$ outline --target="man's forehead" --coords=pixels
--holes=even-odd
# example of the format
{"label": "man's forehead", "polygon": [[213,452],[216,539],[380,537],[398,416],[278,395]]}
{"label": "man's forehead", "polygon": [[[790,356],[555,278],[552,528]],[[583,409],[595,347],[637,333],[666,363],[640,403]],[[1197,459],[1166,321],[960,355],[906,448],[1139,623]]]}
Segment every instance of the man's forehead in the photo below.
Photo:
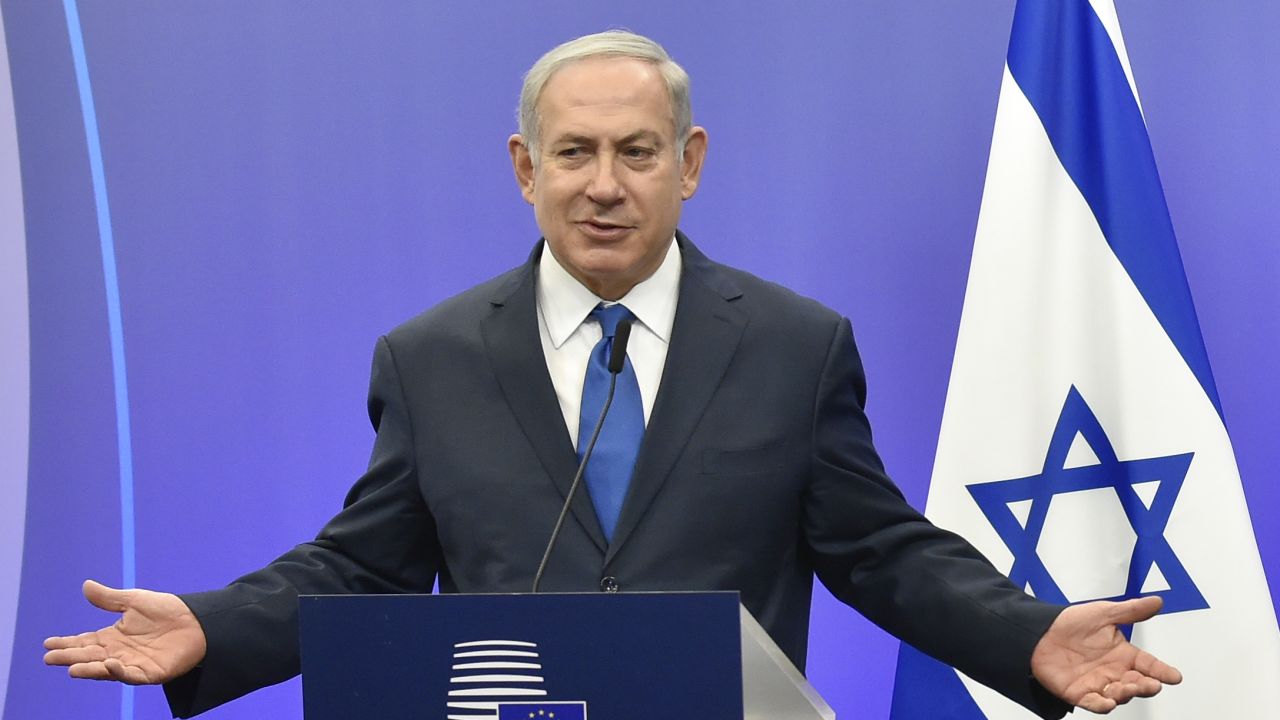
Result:
{"label": "man's forehead", "polygon": [[551,76],[538,99],[537,108],[544,125],[543,130],[558,137],[570,134],[597,136],[603,131],[617,137],[646,132],[660,134],[665,130],[674,129],[674,117],[669,92],[661,75],[653,64],[640,59],[617,57],[598,57],[572,62],[559,69]]}
{"label": "man's forehead", "polygon": [[555,107],[610,106],[626,107],[649,103],[658,102],[669,112],[670,108],[669,93],[661,75],[653,64],[637,58],[604,56],[574,61],[558,69],[548,80],[538,100],[538,105],[545,110]]}

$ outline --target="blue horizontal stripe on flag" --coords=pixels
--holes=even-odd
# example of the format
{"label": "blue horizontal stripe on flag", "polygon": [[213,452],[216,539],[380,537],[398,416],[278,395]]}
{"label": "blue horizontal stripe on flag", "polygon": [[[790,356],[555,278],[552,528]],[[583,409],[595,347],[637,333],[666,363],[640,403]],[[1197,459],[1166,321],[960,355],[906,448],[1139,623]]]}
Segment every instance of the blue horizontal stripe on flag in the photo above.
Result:
{"label": "blue horizontal stripe on flag", "polygon": [[1144,121],[1110,37],[1087,0],[1039,0],[1017,3],[1008,54],[1009,71],[1037,113],[1062,164],[1090,206],[1111,248],[1221,416],[1222,411]]}

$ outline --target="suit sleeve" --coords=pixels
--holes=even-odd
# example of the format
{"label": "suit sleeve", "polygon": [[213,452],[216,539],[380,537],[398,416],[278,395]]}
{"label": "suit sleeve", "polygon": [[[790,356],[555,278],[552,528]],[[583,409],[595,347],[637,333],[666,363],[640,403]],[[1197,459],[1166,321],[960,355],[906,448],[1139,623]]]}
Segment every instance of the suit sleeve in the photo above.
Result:
{"label": "suit sleeve", "polygon": [[385,337],[376,346],[368,401],[369,415],[377,433],[368,470],[349,492],[342,509],[311,542],[297,546],[262,569],[239,578],[224,589],[181,596],[204,628],[208,645],[207,655],[194,671],[164,686],[174,717],[190,717],[259,688],[286,680],[300,672],[297,597],[302,594],[430,592],[441,562],[435,524],[418,489],[412,427],[394,357]]}
{"label": "suit sleeve", "polygon": [[1069,707],[1048,693],[1030,676],[1031,651],[1062,608],[1033,599],[1014,586],[962,537],[936,527],[910,506],[887,476],[872,443],[870,425],[864,412],[865,379],[848,320],[842,320],[836,328],[815,399],[811,480],[805,498],[804,532],[818,576],[833,594],[894,635],[1047,718],[1061,717]]}

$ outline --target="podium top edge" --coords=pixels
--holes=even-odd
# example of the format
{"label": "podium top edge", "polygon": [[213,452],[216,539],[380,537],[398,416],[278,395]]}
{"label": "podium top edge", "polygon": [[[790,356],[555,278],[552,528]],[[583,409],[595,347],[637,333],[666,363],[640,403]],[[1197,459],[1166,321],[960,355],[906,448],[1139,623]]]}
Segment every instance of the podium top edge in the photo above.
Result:
{"label": "podium top edge", "polygon": [[375,594],[353,593],[329,594],[299,594],[299,600],[346,598],[417,598],[440,597],[454,598],[477,597],[617,597],[662,596],[734,598],[740,600],[740,593],[734,590],[702,591],[681,591],[634,591],[607,593],[598,591],[568,592],[510,593],[393,593]]}

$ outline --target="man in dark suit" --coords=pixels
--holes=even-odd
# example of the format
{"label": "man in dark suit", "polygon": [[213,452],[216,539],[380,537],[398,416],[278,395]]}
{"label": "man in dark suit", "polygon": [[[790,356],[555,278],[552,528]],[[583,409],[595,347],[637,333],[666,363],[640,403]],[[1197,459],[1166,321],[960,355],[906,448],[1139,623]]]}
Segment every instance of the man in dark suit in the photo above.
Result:
{"label": "man in dark suit", "polygon": [[592,364],[611,342],[611,315],[635,320],[620,392],[631,398],[601,433],[607,459],[574,504],[542,585],[554,591],[733,589],[796,664],[803,668],[812,576],[884,628],[1049,718],[1075,704],[1100,712],[1179,680],[1178,672],[1129,644],[1114,626],[1147,618],[1160,607],[1157,599],[1056,608],[1024,596],[959,537],[936,528],[908,506],[882,470],[863,409],[864,378],[847,319],[777,286],[708,260],[676,228],[682,202],[696,192],[707,145],[706,131],[691,124],[687,76],[655,43],[615,31],[578,39],[549,52],[529,72],[522,95],[521,132],[508,141],[516,177],[545,237],[526,264],[425,312],[378,341],[368,404],[377,435],[369,469],[320,536],[222,590],[183,596],[86,584],[86,597],[100,607],[124,613],[121,621],[98,632],[47,640],[47,662],[70,666],[72,676],[165,684],[175,714],[188,716],[299,672],[296,620],[298,593],[428,592],[437,579],[445,592],[525,592],[600,408],[591,401]]}

